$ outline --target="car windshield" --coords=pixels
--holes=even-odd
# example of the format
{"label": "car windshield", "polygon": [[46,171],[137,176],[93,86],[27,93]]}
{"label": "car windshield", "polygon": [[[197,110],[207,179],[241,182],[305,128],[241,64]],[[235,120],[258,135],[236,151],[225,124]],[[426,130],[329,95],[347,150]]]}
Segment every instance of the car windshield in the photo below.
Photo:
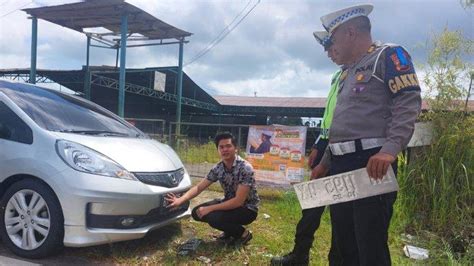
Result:
{"label": "car windshield", "polygon": [[1,86],[0,91],[3,92],[14,102],[34,121],[41,127],[47,130],[61,132],[80,134],[93,135],[132,137],[142,138],[146,137],[141,131],[128,124],[117,116],[103,108],[93,103],[72,95],[65,94],[56,91],[18,83],[9,83],[5,86]]}

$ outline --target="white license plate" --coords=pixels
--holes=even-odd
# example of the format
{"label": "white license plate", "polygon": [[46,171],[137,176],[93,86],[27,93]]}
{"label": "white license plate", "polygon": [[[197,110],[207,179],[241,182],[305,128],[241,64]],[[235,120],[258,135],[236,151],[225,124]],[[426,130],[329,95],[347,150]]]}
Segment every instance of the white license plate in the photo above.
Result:
{"label": "white license plate", "polygon": [[306,182],[295,184],[294,188],[302,209],[306,209],[335,204],[387,193],[397,191],[399,187],[392,168],[390,166],[387,174],[380,180],[375,180],[369,177],[365,168],[360,169],[335,175]]}

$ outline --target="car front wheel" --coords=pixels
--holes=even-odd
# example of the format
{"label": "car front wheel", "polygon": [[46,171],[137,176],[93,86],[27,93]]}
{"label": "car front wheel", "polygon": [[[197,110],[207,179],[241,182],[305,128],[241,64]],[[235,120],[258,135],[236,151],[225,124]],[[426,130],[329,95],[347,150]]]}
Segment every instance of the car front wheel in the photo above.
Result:
{"label": "car front wheel", "polygon": [[5,245],[16,254],[23,257],[32,258],[39,258],[47,256],[56,252],[61,248],[64,234],[64,221],[60,205],[52,190],[48,186],[37,180],[30,179],[26,179],[18,182],[9,187],[1,200],[0,219],[0,234]]}

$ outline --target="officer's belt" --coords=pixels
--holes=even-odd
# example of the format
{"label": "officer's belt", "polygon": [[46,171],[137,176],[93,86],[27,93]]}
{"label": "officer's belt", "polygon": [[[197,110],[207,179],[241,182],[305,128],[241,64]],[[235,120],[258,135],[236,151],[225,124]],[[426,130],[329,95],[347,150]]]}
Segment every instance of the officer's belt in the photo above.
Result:
{"label": "officer's belt", "polygon": [[[332,155],[334,155],[338,156],[351,153],[356,152],[356,142],[354,139],[353,141],[349,141],[336,143],[330,143],[329,145]],[[374,148],[384,146],[382,145],[386,142],[386,138],[368,138],[366,139],[360,139],[360,143],[362,148],[362,150],[366,150]]]}

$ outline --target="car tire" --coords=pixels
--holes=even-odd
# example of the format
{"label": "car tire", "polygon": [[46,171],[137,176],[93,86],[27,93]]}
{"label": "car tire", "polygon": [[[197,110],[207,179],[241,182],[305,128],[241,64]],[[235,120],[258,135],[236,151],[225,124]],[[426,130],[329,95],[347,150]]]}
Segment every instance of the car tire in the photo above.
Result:
{"label": "car tire", "polygon": [[63,245],[64,231],[64,220],[60,204],[51,188],[39,180],[29,179],[25,179],[15,183],[8,188],[2,198],[0,204],[0,235],[5,246],[18,256],[29,258],[42,258],[53,254],[59,252]]}

